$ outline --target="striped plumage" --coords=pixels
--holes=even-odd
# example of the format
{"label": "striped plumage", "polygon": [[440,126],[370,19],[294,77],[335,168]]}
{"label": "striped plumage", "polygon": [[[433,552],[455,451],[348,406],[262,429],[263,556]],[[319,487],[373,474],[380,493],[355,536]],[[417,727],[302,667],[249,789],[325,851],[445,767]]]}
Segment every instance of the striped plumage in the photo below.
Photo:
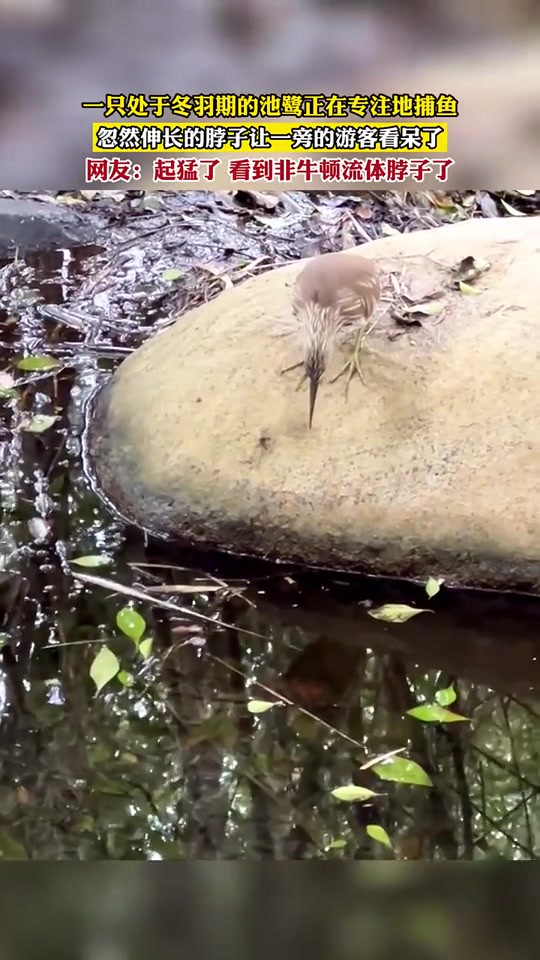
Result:
{"label": "striped plumage", "polygon": [[298,275],[293,292],[293,308],[303,345],[305,374],[310,383],[310,400],[309,423],[311,427],[318,385],[331,357],[334,347],[354,331],[362,332],[378,301],[381,291],[377,268],[372,261],[352,253],[339,252],[320,255],[310,260]]}

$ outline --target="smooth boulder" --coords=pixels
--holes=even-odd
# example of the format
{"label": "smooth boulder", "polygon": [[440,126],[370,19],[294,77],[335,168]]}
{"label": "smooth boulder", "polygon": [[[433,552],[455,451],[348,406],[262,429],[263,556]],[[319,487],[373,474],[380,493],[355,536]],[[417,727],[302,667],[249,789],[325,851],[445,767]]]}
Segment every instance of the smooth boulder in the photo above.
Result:
{"label": "smooth boulder", "polygon": [[[353,378],[346,398],[343,379],[329,383],[344,361],[339,354],[319,391],[313,429],[307,430],[307,388],[298,389],[299,372],[281,373],[302,356],[293,338],[280,335],[290,311],[290,287],[303,261],[256,276],[186,314],[127,359],[95,400],[86,446],[101,490],[123,515],[156,533],[229,551],[382,574],[421,578],[442,576],[452,583],[540,591],[540,217],[471,220],[430,230],[383,238],[349,252],[379,259],[401,304],[381,317],[364,356],[365,383]],[[489,266],[474,282],[461,282],[468,257]]]}

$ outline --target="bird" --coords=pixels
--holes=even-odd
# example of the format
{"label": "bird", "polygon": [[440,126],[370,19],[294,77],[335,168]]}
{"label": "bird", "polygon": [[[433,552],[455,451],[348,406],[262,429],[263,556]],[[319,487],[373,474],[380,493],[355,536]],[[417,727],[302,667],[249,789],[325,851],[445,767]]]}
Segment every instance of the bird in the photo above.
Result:
{"label": "bird", "polygon": [[309,260],[297,276],[292,293],[292,304],[296,327],[301,339],[304,355],[302,363],[294,366],[304,366],[303,382],[309,379],[309,429],[311,429],[319,384],[336,347],[354,331],[358,335],[352,356],[332,382],[338,379],[345,371],[349,369],[349,381],[356,371],[362,380],[359,353],[363,341],[372,328],[367,323],[373,313],[381,294],[381,284],[378,270],[374,262],[363,256],[345,252],[334,252],[319,255]]}

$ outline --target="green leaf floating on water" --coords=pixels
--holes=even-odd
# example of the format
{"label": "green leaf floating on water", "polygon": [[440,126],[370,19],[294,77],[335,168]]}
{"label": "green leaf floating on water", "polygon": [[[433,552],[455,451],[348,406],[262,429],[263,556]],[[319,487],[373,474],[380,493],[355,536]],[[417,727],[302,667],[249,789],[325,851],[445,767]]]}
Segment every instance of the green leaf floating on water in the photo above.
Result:
{"label": "green leaf floating on water", "polygon": [[58,417],[51,415],[36,415],[22,427],[25,431],[38,434],[46,431],[57,421]]}
{"label": "green leaf floating on water", "polygon": [[447,707],[451,705],[457,698],[457,694],[453,686],[437,691],[435,695],[435,699],[441,707]]}
{"label": "green leaf floating on water", "polygon": [[380,607],[373,609],[367,611],[370,616],[376,619],[394,623],[402,623],[419,614],[424,612],[428,612],[432,613],[433,611],[421,608],[416,608],[403,604],[385,604]]}
{"label": "green leaf floating on water", "polygon": [[326,850],[341,850],[347,847],[347,841],[344,839],[338,838],[333,840],[327,845]]}
{"label": "green leaf floating on water", "polygon": [[439,591],[441,586],[445,579],[442,578],[437,578],[429,577],[426,583],[425,588],[426,593],[429,598],[431,598],[436,595]]}
{"label": "green leaf floating on water", "polygon": [[124,607],[116,614],[116,624],[119,630],[132,640],[138,646],[139,643],[146,629],[146,623],[143,617],[137,611],[130,607]]}
{"label": "green leaf floating on water", "polygon": [[84,556],[73,558],[71,562],[79,566],[87,568],[94,568],[108,565],[112,562],[111,558],[105,555],[84,555]]}
{"label": "green leaf floating on water", "polygon": [[334,789],[331,791],[331,795],[338,800],[345,802],[365,802],[376,796],[381,795],[369,789],[353,784],[349,784]]}
{"label": "green leaf floating on water", "polygon": [[430,778],[420,765],[409,759],[395,756],[392,760],[375,766],[372,769],[381,779],[396,782],[411,784],[419,786],[432,786],[432,782]]}
{"label": "green leaf floating on water", "polygon": [[248,712],[255,715],[264,713],[276,706],[280,705],[278,701],[250,700],[247,705]]}
{"label": "green leaf floating on water", "polygon": [[392,843],[388,834],[381,826],[375,824],[366,825],[366,832],[370,838],[378,842],[391,849],[392,849]]}
{"label": "green leaf floating on water", "polygon": [[97,692],[100,692],[106,684],[118,674],[120,665],[117,656],[104,644],[95,657],[90,668],[90,675],[96,686]]}
{"label": "green leaf floating on water", "polygon": [[152,651],[153,641],[152,637],[149,637],[140,641],[138,649],[139,649],[139,652],[144,659],[147,659],[150,655]]}
{"label": "green leaf floating on water", "polygon": [[28,356],[18,361],[16,365],[19,370],[27,372],[46,371],[55,369],[61,366],[61,362],[52,357],[43,355],[41,356]]}
{"label": "green leaf floating on water", "polygon": [[117,675],[118,681],[125,687],[129,687],[134,686],[135,680],[132,674],[124,670],[120,670]]}
{"label": "green leaf floating on water", "polygon": [[169,268],[162,271],[161,278],[165,281],[169,281],[171,282],[181,278],[184,276],[184,271],[180,269],[176,268]]}
{"label": "green leaf floating on water", "polygon": [[432,704],[424,704],[413,708],[407,711],[407,715],[424,722],[439,723],[462,722],[470,719],[446,709],[437,703]]}

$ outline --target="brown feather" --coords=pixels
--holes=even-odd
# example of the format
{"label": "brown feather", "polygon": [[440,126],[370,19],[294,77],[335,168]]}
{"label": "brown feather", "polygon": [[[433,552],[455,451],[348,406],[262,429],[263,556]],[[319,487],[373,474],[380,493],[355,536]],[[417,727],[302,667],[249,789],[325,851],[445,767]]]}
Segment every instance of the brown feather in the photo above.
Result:
{"label": "brown feather", "polygon": [[340,252],[327,254],[311,259],[298,275],[293,293],[293,303],[297,315],[306,307],[318,306],[323,309],[330,308],[334,314],[334,321],[338,327],[359,325],[372,314],[381,292],[377,270],[373,262],[356,254]]}
{"label": "brown feather", "polygon": [[373,312],[381,293],[381,288],[377,268],[373,262],[356,254],[341,252],[321,255],[310,260],[299,273],[293,290],[292,303],[298,331],[303,342],[305,375],[310,380],[310,395],[309,426],[311,427],[318,386],[334,347],[348,332],[361,329]]}

